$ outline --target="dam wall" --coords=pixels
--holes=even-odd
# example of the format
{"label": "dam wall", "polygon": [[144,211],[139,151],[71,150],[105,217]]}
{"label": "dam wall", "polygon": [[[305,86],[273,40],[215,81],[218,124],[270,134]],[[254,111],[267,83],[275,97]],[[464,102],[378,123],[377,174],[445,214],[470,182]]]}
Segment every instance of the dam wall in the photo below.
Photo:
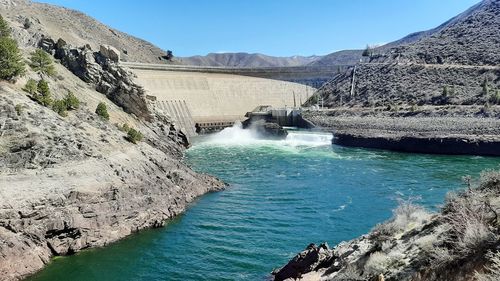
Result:
{"label": "dam wall", "polygon": [[207,123],[229,124],[237,120],[244,120],[247,113],[262,105],[270,106],[278,108],[292,107],[306,101],[314,92],[315,88],[296,83],[276,80],[223,73],[183,71],[172,71],[161,69],[131,68],[137,76],[137,81],[146,91],[156,105],[165,110],[183,126],[189,126]]}
{"label": "dam wall", "polygon": [[163,71],[186,72],[214,73],[223,74],[229,74],[262,78],[298,83],[317,88],[321,87],[324,83],[332,79],[336,74],[347,71],[352,65],[313,66],[278,67],[240,68],[242,67],[213,67],[193,66],[177,65],[155,64],[150,64],[130,62],[121,62],[121,65],[132,69],[143,70],[154,70]]}

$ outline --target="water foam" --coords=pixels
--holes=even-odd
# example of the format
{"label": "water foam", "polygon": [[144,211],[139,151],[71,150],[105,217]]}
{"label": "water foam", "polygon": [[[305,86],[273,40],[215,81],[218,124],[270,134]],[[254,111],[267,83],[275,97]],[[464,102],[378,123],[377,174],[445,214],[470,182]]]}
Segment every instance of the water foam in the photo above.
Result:
{"label": "water foam", "polygon": [[275,146],[298,147],[315,147],[331,145],[332,134],[326,133],[299,131],[290,131],[285,140],[270,140],[262,137],[256,130],[250,129],[243,129],[242,124],[238,122],[233,127],[227,128],[219,132],[209,136],[203,143],[209,145],[234,146],[269,146],[267,145]]}

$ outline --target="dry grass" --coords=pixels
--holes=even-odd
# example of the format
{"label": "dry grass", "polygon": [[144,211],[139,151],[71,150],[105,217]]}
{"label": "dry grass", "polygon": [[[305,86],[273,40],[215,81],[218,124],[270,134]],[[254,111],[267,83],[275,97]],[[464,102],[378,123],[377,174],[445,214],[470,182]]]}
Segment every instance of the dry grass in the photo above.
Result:
{"label": "dry grass", "polygon": [[475,277],[477,281],[496,281],[500,280],[500,252],[489,252],[487,256],[490,262],[490,265],[486,267],[486,271],[482,273],[476,272]]}
{"label": "dry grass", "polygon": [[433,260],[434,266],[439,266],[450,262],[456,259],[463,259],[486,252],[489,249],[499,241],[498,216],[497,211],[499,206],[495,206],[496,199],[500,190],[500,171],[488,171],[481,174],[480,180],[475,188],[471,188],[461,193],[451,193],[448,197],[442,212],[442,222],[443,230],[439,237],[438,246],[430,253]]}
{"label": "dry grass", "polygon": [[486,171],[482,173],[481,172],[480,183],[477,189],[484,191],[496,193],[500,193],[500,171],[493,171],[489,170],[491,171]]}
{"label": "dry grass", "polygon": [[413,204],[411,200],[405,201],[400,201],[400,205],[393,211],[393,215],[392,219],[387,222],[378,225],[374,228],[372,232],[374,235],[382,238],[393,237],[396,235],[401,234],[424,224],[428,221],[431,215],[425,209],[420,206]]}
{"label": "dry grass", "polygon": [[336,275],[332,280],[333,281],[358,281],[367,280],[362,275],[358,269],[353,265],[348,265],[348,266]]}

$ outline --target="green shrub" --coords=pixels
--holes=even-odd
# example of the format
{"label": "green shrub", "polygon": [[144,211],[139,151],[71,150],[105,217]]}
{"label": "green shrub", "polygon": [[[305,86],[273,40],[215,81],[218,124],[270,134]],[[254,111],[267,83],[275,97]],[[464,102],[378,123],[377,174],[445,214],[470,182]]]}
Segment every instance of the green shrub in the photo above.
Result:
{"label": "green shrub", "polygon": [[319,99],[318,94],[314,94],[316,95],[311,96],[309,99],[308,103],[312,105],[316,105],[318,103]]}
{"label": "green shrub", "polygon": [[105,120],[109,120],[109,114],[107,110],[106,104],[102,102],[100,102],[97,107],[95,113],[99,116]]}
{"label": "green shrub", "polygon": [[143,136],[143,134],[139,131],[132,128],[131,127],[128,131],[126,139],[131,142],[135,144],[136,144],[142,140]]}
{"label": "green shrub", "polygon": [[443,88],[442,97],[446,97],[445,98],[449,97],[450,93],[449,87],[448,86],[444,86]]}
{"label": "green shrub", "polygon": [[45,106],[50,106],[52,102],[51,94],[48,82],[42,79],[38,82],[37,87],[38,92],[35,96],[34,98],[41,104]]}
{"label": "green shrub", "polygon": [[30,65],[33,70],[45,75],[52,76],[56,74],[55,70],[51,56],[46,52],[44,50],[38,49],[31,53],[30,60]]}
{"label": "green shrub", "polygon": [[69,110],[73,110],[78,109],[80,105],[80,101],[78,99],[73,93],[69,91],[64,99],[66,109]]}
{"label": "green shrub", "polygon": [[499,105],[500,103],[500,90],[496,90],[495,93],[493,93],[490,97],[489,101],[493,104]]}
{"label": "green shrub", "polygon": [[65,100],[55,100],[52,105],[52,109],[61,116],[64,117],[68,116],[67,115],[67,109]]}
{"label": "green shrub", "polygon": [[24,74],[25,70],[25,65],[17,44],[16,41],[11,38],[7,37],[0,37],[0,79],[9,80],[17,76]]}
{"label": "green shrub", "polygon": [[362,56],[367,57],[373,56],[372,55],[373,52],[372,49],[368,44],[362,54]]}
{"label": "green shrub", "polygon": [[489,83],[488,79],[485,79],[482,84],[482,95],[484,96],[488,96],[489,94]]}
{"label": "green shrub", "polygon": [[131,129],[128,124],[124,123],[126,124],[124,124],[121,126],[118,125],[118,129],[121,131],[128,133],[129,130]]}
{"label": "green shrub", "polygon": [[20,104],[16,104],[15,106],[15,110],[18,116],[20,116],[22,114],[23,110],[23,106]]}
{"label": "green shrub", "polygon": [[31,95],[34,96],[36,94],[37,90],[37,84],[36,80],[32,79],[29,79],[26,84],[24,88],[22,89]]}
{"label": "green shrub", "polygon": [[9,25],[8,27],[8,23],[4,20],[2,16],[0,14],[0,37],[9,37],[11,35],[11,31]]}

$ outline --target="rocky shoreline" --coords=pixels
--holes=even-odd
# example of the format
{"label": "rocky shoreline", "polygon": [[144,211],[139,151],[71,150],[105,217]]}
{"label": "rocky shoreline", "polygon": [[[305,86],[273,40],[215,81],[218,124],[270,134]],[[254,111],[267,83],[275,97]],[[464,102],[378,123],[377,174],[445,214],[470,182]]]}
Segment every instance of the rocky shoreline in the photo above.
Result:
{"label": "rocky shoreline", "polygon": [[358,113],[355,114],[337,110],[335,111],[309,111],[304,113],[304,117],[324,130],[330,131],[334,133],[333,143],[344,146],[384,149],[404,152],[457,155],[471,155],[500,156],[498,149],[500,142],[500,120],[496,118],[463,116],[439,116],[435,117],[394,115],[388,116],[383,114],[363,116]]}

